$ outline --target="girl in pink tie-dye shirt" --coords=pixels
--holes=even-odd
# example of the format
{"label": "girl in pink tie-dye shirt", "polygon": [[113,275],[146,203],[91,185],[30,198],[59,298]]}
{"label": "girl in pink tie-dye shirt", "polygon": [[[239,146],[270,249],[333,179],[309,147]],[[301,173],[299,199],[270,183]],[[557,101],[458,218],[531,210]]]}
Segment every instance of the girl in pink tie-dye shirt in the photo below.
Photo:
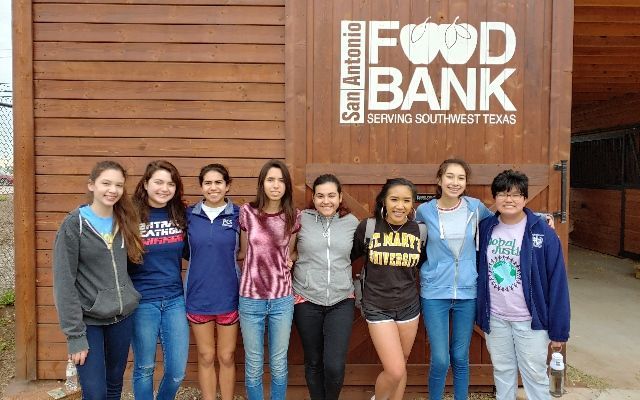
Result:
{"label": "girl in pink tie-dye shirt", "polygon": [[263,166],[259,175],[256,198],[253,202],[243,205],[240,210],[241,245],[239,258],[244,258],[240,286],[239,313],[245,353],[245,384],[249,400],[263,400],[263,371],[264,347],[263,343],[265,328],[269,330],[269,362],[271,377],[271,400],[285,400],[288,370],[287,357],[294,304],[292,292],[291,272],[292,262],[290,255],[296,235],[300,228],[300,212],[293,207],[291,178],[288,169],[280,160],[270,160]]}

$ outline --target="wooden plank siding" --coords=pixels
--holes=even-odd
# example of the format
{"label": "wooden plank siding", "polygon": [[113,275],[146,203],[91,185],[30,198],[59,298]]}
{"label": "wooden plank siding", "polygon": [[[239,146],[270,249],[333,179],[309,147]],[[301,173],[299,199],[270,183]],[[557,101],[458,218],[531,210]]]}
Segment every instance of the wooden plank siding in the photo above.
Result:
{"label": "wooden plank siding", "polygon": [[625,191],[624,218],[625,216],[624,242],[623,251],[640,255],[640,189],[627,189]]}
{"label": "wooden plank siding", "polygon": [[[167,1],[72,1],[35,1],[33,5],[33,65],[32,69],[34,99],[28,106],[33,110],[34,148],[35,225],[34,312],[37,323],[33,329],[38,338],[32,371],[40,380],[64,377],[66,348],[53,305],[51,267],[51,250],[56,229],[68,211],[86,201],[87,174],[95,162],[108,158],[122,163],[128,170],[127,190],[132,191],[150,160],[167,158],[178,167],[184,179],[186,199],[192,203],[200,197],[197,176],[202,165],[215,161],[227,165],[234,180],[231,187],[231,199],[241,203],[253,198],[259,169],[267,158],[285,159],[285,19],[284,0],[195,0],[184,6]],[[195,342],[192,338],[186,382],[197,380]],[[241,364],[245,357],[240,346],[236,357]],[[297,380],[303,382],[303,371],[298,367]]]}
{"label": "wooden plank siding", "polygon": [[[306,121],[306,136],[302,139],[306,146],[306,180],[309,185],[320,172],[333,172],[343,180],[343,199],[358,217],[369,216],[381,183],[392,176],[406,176],[418,183],[419,192],[435,192],[435,168],[444,158],[461,157],[474,164],[469,193],[489,203],[493,202],[487,185],[496,172],[508,167],[534,167],[532,177],[541,186],[532,186],[530,206],[536,209],[555,211],[560,204],[559,174],[552,169],[552,164],[569,156],[570,121],[571,45],[572,23],[572,2],[519,0],[508,3],[500,0],[489,0],[474,3],[462,0],[437,1],[401,0],[369,1],[309,1],[306,40],[307,49],[306,68],[296,72],[307,77],[306,99],[299,102],[307,105],[306,112],[297,114],[296,121]],[[442,24],[451,23],[456,17],[476,27],[483,21],[507,21],[514,28],[518,43],[513,58],[506,66],[516,66],[515,78],[504,83],[504,88],[517,109],[515,125],[463,124],[374,123],[342,124],[337,122],[340,109],[340,65],[341,45],[339,36],[341,20],[398,21],[401,27],[409,23],[421,23],[429,16],[431,22]],[[369,340],[366,324],[357,316],[351,334],[362,339],[350,345],[347,363],[378,363],[375,350]],[[399,44],[379,46],[379,65],[396,68],[404,78],[402,89],[406,89],[406,83],[419,65],[411,64]],[[451,68],[465,86],[466,68],[481,67],[475,57],[465,65],[447,64],[442,57],[437,57],[427,66],[437,94],[444,68]],[[409,359],[409,375],[413,374],[428,362],[430,348],[424,329],[420,329]],[[482,334],[476,331],[473,335],[470,354],[472,377],[478,378],[489,359]],[[464,113],[465,109],[458,101],[451,101],[451,108],[440,112],[446,115]],[[396,110],[389,112],[432,112],[425,102],[416,102],[411,110]],[[492,49],[504,49],[506,40],[500,35],[495,35],[489,44]],[[383,37],[398,38],[398,29],[384,30]],[[492,109],[502,109],[493,97],[489,102]],[[346,383],[353,384],[358,377],[347,376]],[[384,101],[389,101],[390,95],[383,92]],[[488,376],[482,384],[493,384]],[[560,235],[566,239],[566,231]]]}
{"label": "wooden plank siding", "polygon": [[[468,194],[491,204],[489,184],[495,174],[507,168],[520,169],[530,175],[530,207],[546,212],[559,209],[559,176],[552,164],[568,156],[573,0],[484,0],[477,2],[456,0],[191,0],[186,4],[172,0],[14,0],[14,13],[21,27],[16,93],[22,95],[16,105],[17,146],[23,146],[16,187],[18,231],[21,255],[17,293],[27,299],[19,309],[18,377],[28,379],[58,379],[64,376],[66,349],[53,303],[51,261],[55,232],[67,212],[86,201],[87,173],[98,160],[114,159],[129,169],[127,188],[130,193],[150,160],[165,158],[174,163],[183,175],[187,202],[199,200],[197,176],[201,166],[214,161],[227,165],[234,179],[229,196],[238,204],[253,199],[259,167],[269,158],[283,159],[292,170],[296,206],[303,207],[310,198],[309,185],[319,173],[335,172],[344,182],[344,201],[358,217],[369,216],[381,184],[390,176],[405,176],[415,181],[420,192],[434,193],[436,167],[444,158],[461,157],[473,164]],[[518,43],[512,59],[503,65],[482,64],[477,50],[467,64],[450,64],[440,55],[428,67],[440,102],[444,71],[452,71],[466,88],[468,67],[480,82],[480,68],[488,68],[491,81],[504,67],[517,69],[502,87],[515,106],[515,124],[404,124],[384,123],[340,124],[340,34],[341,20],[398,20],[400,25],[423,22],[428,16],[436,24],[451,24],[456,17],[478,29],[484,21],[504,21],[514,28]],[[346,385],[372,385],[381,367],[363,318],[356,316],[347,359]],[[490,360],[481,331],[475,329],[470,350],[471,385],[493,385]],[[409,362],[407,385],[425,387],[430,347],[422,321]],[[399,45],[379,47],[380,65],[396,67],[405,78],[403,90],[418,66],[410,62]],[[587,49],[580,62],[585,76],[607,68],[606,57],[591,49],[599,39],[586,35],[580,43]],[[303,355],[298,335],[293,330],[289,355],[289,384],[304,385]],[[192,337],[186,380],[187,385],[197,381],[195,344]],[[445,116],[468,112],[454,93]],[[493,53],[507,47],[502,34],[491,34],[488,40]],[[243,381],[244,353],[239,335],[237,381]],[[494,94],[490,96],[489,109],[507,113]],[[424,101],[416,101],[411,112],[432,112]],[[585,92],[585,98],[604,98],[601,93]],[[628,70],[615,67],[622,79]],[[566,239],[566,229],[558,227],[561,238]],[[479,99],[479,88],[468,89]],[[626,38],[627,46],[635,46],[635,40]]]}
{"label": "wooden plank siding", "polygon": [[[571,242],[579,246],[615,256],[619,255],[620,250],[621,216],[621,209],[622,199],[620,190],[584,189],[571,188],[570,203],[571,217],[574,228],[570,235]],[[593,223],[598,220],[597,226]]]}

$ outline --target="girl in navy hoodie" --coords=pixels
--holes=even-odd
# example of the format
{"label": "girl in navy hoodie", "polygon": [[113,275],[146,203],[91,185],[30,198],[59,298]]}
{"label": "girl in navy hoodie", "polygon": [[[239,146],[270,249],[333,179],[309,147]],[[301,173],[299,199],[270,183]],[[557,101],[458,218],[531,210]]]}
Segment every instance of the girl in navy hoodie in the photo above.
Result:
{"label": "girl in navy hoodie", "polygon": [[549,342],[552,348],[560,349],[569,338],[570,312],[568,284],[561,243],[557,235],[545,222],[526,207],[528,195],[528,178],[522,173],[507,169],[495,177],[491,187],[497,210],[496,215],[481,222],[480,227],[480,240],[477,313],[476,322],[486,334],[485,338],[494,369],[494,377],[497,400],[512,400],[516,398],[517,380],[519,370],[528,400],[550,399],[546,364]]}
{"label": "girl in navy hoodie", "polygon": [[174,399],[184,377],[188,354],[189,334],[182,284],[181,267],[186,223],[182,180],[174,165],[164,160],[157,160],[148,164],[144,174],[137,186],[132,198],[140,216],[140,231],[145,249],[143,261],[140,265],[131,264],[129,270],[133,283],[142,296],[139,306],[134,315],[134,326],[133,349],[134,355],[133,388],[135,397],[141,399],[153,399],[153,379],[156,357],[156,345],[159,340],[163,353],[163,375],[157,393],[157,399]]}

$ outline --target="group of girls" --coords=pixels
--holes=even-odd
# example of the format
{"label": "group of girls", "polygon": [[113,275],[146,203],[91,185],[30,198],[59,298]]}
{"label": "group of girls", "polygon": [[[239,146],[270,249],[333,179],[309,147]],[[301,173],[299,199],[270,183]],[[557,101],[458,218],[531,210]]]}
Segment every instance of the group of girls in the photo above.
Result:
{"label": "group of girls", "polygon": [[[437,172],[437,198],[414,209],[416,186],[404,178],[389,179],[376,198],[374,217],[359,222],[342,203],[342,185],[334,175],[321,175],[313,182],[312,206],[302,212],[293,207],[292,183],[288,168],[279,160],[269,160],[260,170],[255,200],[238,207],[227,197],[232,181],[226,168],[219,164],[204,165],[198,177],[203,199],[190,207],[184,206],[182,181],[176,168],[167,161],[150,162],[130,201],[125,191],[126,170],[112,160],[98,163],[89,176],[90,203],[71,212],[61,224],[54,247],[54,293],[60,324],[67,337],[70,360],[77,364],[84,399],[119,399],[130,343],[134,352],[133,388],[136,399],[154,399],[153,382],[157,341],[163,348],[163,373],[156,399],[173,399],[184,377],[188,353],[189,323],[196,341],[198,356],[198,376],[203,399],[215,399],[218,387],[223,400],[233,400],[235,381],[235,349],[239,324],[245,352],[245,383],[248,400],[263,399],[264,337],[267,329],[271,400],[285,399],[288,373],[287,357],[292,321],[299,331],[304,351],[305,376],[311,399],[338,399],[341,392],[354,313],[352,262],[364,258],[364,285],[362,307],[372,341],[384,368],[375,381],[375,399],[402,399],[407,379],[406,363],[414,343],[422,310],[431,346],[429,381],[430,399],[442,399],[450,359],[453,366],[455,400],[467,399],[469,376],[469,348],[475,315],[477,228],[481,220],[493,215],[479,200],[463,196],[471,170],[463,160],[445,160]],[[190,262],[183,285],[181,269],[183,257]],[[426,243],[419,223],[426,223]],[[419,275],[421,291],[415,286]]]}

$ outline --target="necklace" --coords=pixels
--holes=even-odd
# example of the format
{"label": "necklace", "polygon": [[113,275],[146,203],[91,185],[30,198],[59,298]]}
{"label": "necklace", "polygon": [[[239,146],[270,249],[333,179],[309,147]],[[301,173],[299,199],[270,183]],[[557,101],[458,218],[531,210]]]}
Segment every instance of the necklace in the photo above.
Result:
{"label": "necklace", "polygon": [[389,222],[385,219],[385,223],[386,222],[388,226],[391,230],[392,231],[397,234],[404,226],[408,221],[408,219],[407,217],[401,226],[397,229],[394,229]]}
{"label": "necklace", "polygon": [[[322,231],[322,235],[324,238],[328,238],[330,233],[329,229],[335,214],[329,218],[323,217],[320,220],[323,232]],[[324,222],[326,219],[327,223],[326,227],[325,229]]]}
{"label": "necklace", "polygon": [[439,205],[437,205],[438,210],[441,211],[452,211],[458,208],[461,204],[462,199],[460,198],[459,198],[457,203],[452,207],[442,207]]}

